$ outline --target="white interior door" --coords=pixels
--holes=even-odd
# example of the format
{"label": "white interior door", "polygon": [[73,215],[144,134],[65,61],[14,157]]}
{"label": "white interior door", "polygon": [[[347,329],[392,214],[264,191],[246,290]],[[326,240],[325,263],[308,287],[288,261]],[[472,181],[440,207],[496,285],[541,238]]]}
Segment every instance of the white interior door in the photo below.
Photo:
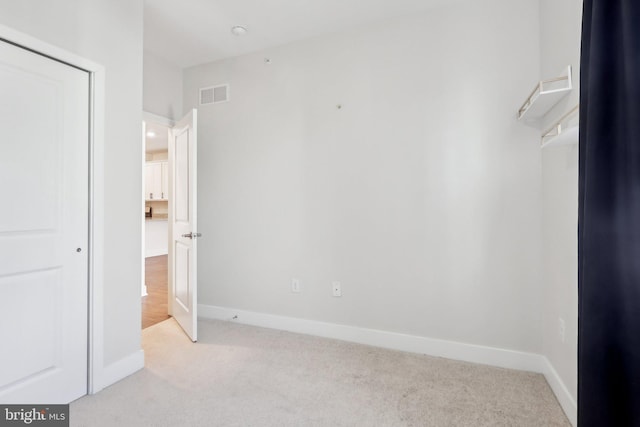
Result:
{"label": "white interior door", "polygon": [[4,42],[0,40],[0,127],[2,134],[0,141],[0,217],[0,403],[67,403],[87,393],[88,247],[88,195],[89,73]]}
{"label": "white interior door", "polygon": [[170,130],[169,147],[170,182],[173,190],[170,199],[169,219],[170,225],[170,293],[169,291],[171,313],[193,342],[197,341],[197,239],[200,235],[197,230],[197,112],[195,108]]}

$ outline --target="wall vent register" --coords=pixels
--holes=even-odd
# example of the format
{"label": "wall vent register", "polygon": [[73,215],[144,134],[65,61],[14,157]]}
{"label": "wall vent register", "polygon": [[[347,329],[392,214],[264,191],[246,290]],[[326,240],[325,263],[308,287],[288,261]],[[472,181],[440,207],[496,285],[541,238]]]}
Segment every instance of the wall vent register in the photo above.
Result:
{"label": "wall vent register", "polygon": [[222,84],[224,85],[219,85],[201,88],[199,94],[199,103],[202,107],[202,105],[207,105],[221,103],[229,101],[229,84]]}

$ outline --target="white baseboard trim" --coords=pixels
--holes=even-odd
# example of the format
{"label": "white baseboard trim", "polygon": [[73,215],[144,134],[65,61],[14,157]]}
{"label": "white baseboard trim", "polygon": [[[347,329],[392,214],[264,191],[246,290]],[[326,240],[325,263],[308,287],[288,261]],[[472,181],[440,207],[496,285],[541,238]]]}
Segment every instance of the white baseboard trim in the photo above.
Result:
{"label": "white baseboard trim", "polygon": [[569,420],[574,427],[577,427],[577,403],[568,389],[551,363],[546,357],[542,356],[544,361],[544,368],[543,373],[547,381]]}
{"label": "white baseboard trim", "polygon": [[198,305],[198,313],[203,318],[223,320],[232,320],[239,323],[324,337],[379,347],[452,359],[506,368],[542,373],[543,364],[542,356],[535,354],[443,340],[392,332],[357,327],[289,317],[252,312],[208,305]]}
{"label": "white baseboard trim", "polygon": [[577,407],[568,390],[547,358],[538,354],[444,340],[392,332],[275,315],[254,312],[223,307],[200,304],[197,308],[200,318],[230,321],[244,324],[317,336],[385,348],[505,368],[540,373],[544,375],[572,424],[576,427]]}
{"label": "white baseboard trim", "polygon": [[95,393],[111,385],[144,368],[144,350],[140,350],[103,368],[100,373],[94,392]]}

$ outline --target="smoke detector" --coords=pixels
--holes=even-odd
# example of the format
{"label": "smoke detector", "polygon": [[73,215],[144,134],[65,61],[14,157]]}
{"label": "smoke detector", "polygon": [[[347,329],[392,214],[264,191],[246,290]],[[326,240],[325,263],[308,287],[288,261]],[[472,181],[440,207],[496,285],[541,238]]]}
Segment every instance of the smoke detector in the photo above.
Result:
{"label": "smoke detector", "polygon": [[236,36],[241,36],[245,35],[248,31],[244,26],[236,25],[231,28],[231,33]]}

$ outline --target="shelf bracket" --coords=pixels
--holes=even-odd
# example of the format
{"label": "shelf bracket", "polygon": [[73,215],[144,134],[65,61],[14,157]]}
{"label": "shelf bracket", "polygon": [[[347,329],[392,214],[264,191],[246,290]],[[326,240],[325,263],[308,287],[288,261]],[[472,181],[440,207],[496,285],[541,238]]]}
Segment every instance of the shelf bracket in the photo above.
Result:
{"label": "shelf bracket", "polygon": [[578,123],[575,119],[579,118],[579,104],[578,104],[560,118],[555,124],[542,134],[541,139],[541,146],[544,147],[551,145],[567,145],[577,142]]}

